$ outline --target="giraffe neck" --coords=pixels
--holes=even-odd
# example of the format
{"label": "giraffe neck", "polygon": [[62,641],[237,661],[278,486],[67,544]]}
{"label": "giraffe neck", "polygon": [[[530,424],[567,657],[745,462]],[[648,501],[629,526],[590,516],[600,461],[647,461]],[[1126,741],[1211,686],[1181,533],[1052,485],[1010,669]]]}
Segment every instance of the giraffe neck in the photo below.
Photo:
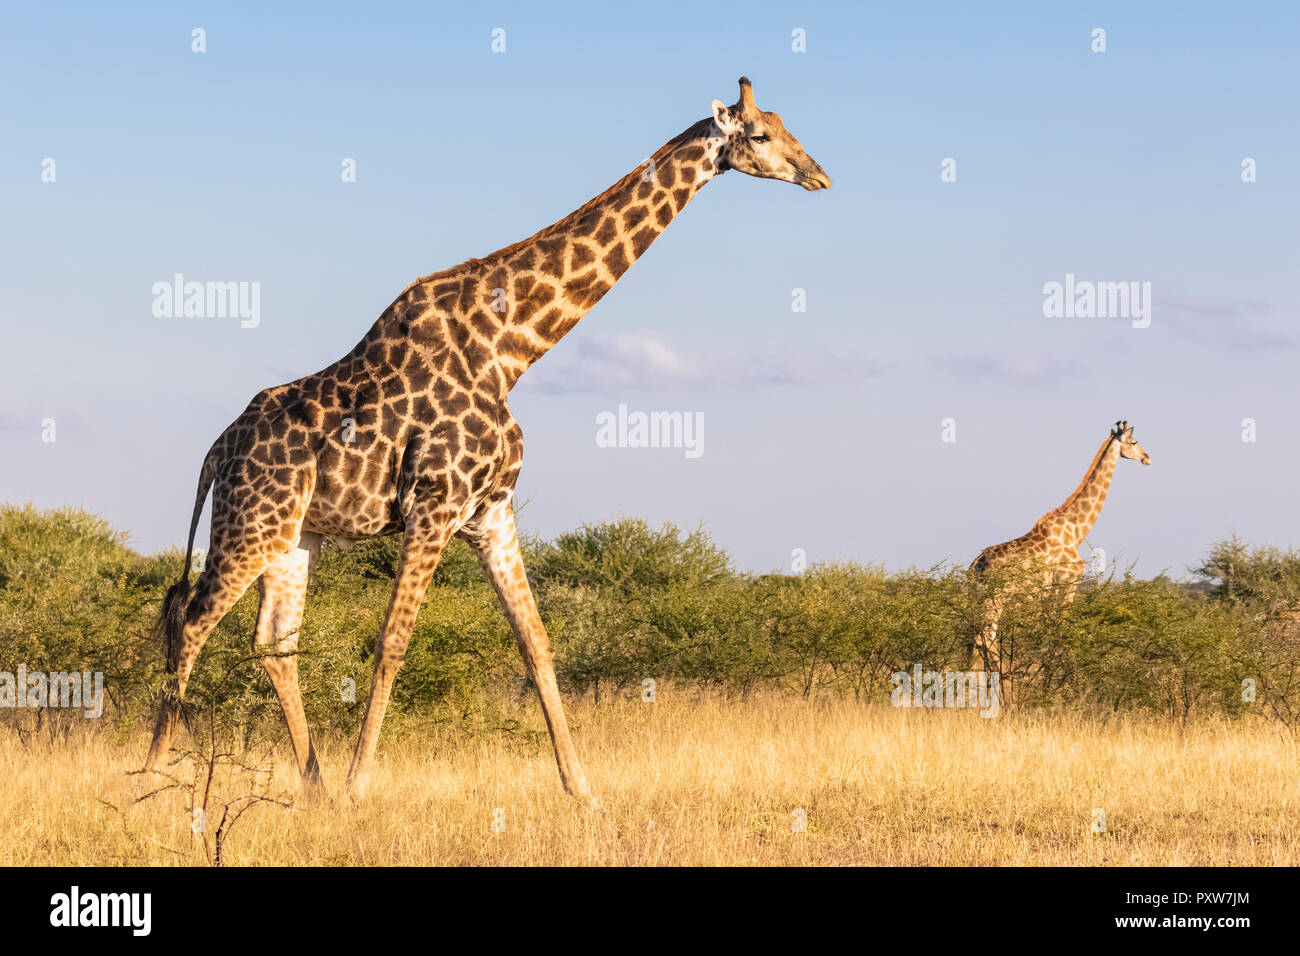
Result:
{"label": "giraffe neck", "polygon": [[1120,445],[1114,436],[1110,436],[1098,451],[1079,485],[1066,501],[1053,512],[1068,521],[1065,545],[1076,548],[1089,534],[1099,518],[1119,456]]}
{"label": "giraffe neck", "polygon": [[699,122],[668,142],[629,174],[571,214],[525,240],[451,270],[425,277],[413,285],[428,284],[434,306],[458,310],[476,334],[490,340],[508,389],[524,371],[555,345],[608,291],[704,185],[726,167],[726,140],[711,118]]}

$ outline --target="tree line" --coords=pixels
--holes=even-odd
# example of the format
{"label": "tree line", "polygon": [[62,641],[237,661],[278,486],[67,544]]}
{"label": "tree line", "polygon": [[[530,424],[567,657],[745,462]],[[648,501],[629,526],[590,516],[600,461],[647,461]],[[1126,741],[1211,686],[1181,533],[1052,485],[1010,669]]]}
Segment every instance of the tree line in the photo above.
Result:
{"label": "tree line", "polygon": [[[646,688],[699,688],[742,697],[760,691],[889,700],[892,674],[920,664],[927,670],[966,670],[991,589],[1005,582],[970,579],[961,568],[946,566],[889,573],[878,565],[815,563],[799,574],[743,574],[706,532],[624,518],[524,543],[529,577],[550,636],[562,689],[598,703],[638,700]],[[1024,588],[1005,610],[999,629],[1014,707],[1072,707],[1093,712],[1143,711],[1182,721],[1202,715],[1255,716],[1300,730],[1300,555],[1230,539],[1214,544],[1185,580],[1141,579],[1122,571],[1083,580],[1074,599],[1048,584]],[[150,636],[162,596],[184,557],[178,549],[141,556],[104,519],[81,510],[4,505],[0,507],[0,672],[102,672],[108,719],[123,736],[149,723],[164,676],[163,648]],[[400,722],[456,720],[509,729],[530,688],[508,625],[469,547],[454,539],[444,556],[416,625],[389,711]],[[400,549],[400,535],[361,542],[346,552],[326,544],[310,585],[300,644],[301,683],[312,727],[352,734],[359,724]],[[186,696],[229,709],[246,734],[268,731],[280,719],[278,702],[250,647],[258,600],[252,588],[209,638]],[[72,718],[5,709],[0,722]]]}

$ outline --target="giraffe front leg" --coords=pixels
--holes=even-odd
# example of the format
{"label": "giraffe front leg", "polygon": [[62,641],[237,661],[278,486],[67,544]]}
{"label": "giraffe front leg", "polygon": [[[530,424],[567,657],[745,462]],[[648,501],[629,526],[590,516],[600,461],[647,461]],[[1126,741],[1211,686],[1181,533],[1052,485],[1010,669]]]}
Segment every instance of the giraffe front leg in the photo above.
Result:
{"label": "giraffe front leg", "polygon": [[553,744],[562,784],[566,792],[592,805],[596,804],[569,732],[556,677],[548,635],[539,614],[527,578],[518,539],[512,506],[508,500],[491,506],[462,533],[474,549],[481,565],[491,581],[515,636],[526,666],[536,686]]}
{"label": "giraffe front leg", "polygon": [[451,535],[455,513],[449,509],[442,509],[432,514],[409,518],[404,536],[394,589],[383,627],[376,641],[374,673],[361,731],[347,778],[347,791],[354,802],[360,802],[367,792],[380,730],[397,673],[401,666],[421,604],[445,546]]}

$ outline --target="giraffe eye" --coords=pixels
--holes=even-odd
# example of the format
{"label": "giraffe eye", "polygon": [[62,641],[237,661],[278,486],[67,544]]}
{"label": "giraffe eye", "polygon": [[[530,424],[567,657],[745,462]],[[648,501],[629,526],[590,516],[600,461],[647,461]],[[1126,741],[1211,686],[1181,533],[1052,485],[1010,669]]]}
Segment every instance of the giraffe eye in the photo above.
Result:
{"label": "giraffe eye", "polygon": [[751,137],[751,141],[758,143],[764,143],[768,141],[770,137],[766,134],[759,134]]}

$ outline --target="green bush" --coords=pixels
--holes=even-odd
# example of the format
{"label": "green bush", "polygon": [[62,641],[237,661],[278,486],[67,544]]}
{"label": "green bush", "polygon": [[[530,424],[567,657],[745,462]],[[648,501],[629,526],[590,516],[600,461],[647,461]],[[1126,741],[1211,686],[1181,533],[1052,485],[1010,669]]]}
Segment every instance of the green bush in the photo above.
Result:
{"label": "green bush", "polygon": [[[128,721],[140,715],[161,668],[161,659],[146,639],[156,610],[169,556],[143,559],[127,548],[126,538],[100,518],[71,507],[38,513],[32,506],[0,505],[0,671],[16,674],[21,664],[28,672],[103,672],[106,706]],[[21,720],[28,716],[21,711],[0,711],[0,719]]]}
{"label": "green bush", "polygon": [[[947,567],[889,573],[879,566],[819,563],[800,575],[739,573],[706,533],[627,519],[584,527],[549,541],[525,540],[530,579],[549,632],[562,688],[600,700],[634,696],[647,678],[744,694],[765,687],[810,696],[828,693],[886,700],[896,670],[965,670],[994,589],[1005,582]],[[1191,581],[1140,580],[1128,572],[1102,580],[1084,578],[1075,589],[1045,583],[1041,573],[1005,602],[998,629],[1015,706],[1148,711],[1181,721],[1200,714],[1261,715],[1300,730],[1300,556],[1230,541],[1215,544]],[[180,571],[179,550],[141,557],[104,520],[72,508],[47,512],[7,504],[0,508],[0,670],[103,671],[113,717],[124,731],[150,720],[163,675],[162,650],[150,637],[162,594]],[[529,691],[529,682],[505,618],[469,547],[456,538],[447,549],[417,622],[390,707],[395,723],[453,720],[506,728],[502,707]],[[360,543],[346,552],[326,543],[310,585],[298,663],[308,718],[315,729],[355,734],[368,693],[375,643],[386,613],[400,551],[400,535]],[[213,703],[248,737],[280,738],[279,703],[250,646],[259,600],[254,588],[242,598],[209,639],[186,694],[197,717]]]}

